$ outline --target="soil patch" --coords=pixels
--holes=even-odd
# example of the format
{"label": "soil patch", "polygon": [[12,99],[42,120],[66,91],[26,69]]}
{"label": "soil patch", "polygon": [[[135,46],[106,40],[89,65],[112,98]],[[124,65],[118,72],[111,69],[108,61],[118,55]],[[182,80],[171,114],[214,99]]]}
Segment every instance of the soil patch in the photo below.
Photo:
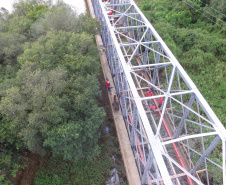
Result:
{"label": "soil patch", "polygon": [[22,157],[21,165],[25,164],[26,162],[27,166],[24,169],[20,168],[17,173],[15,178],[13,180],[13,185],[34,185],[34,179],[36,175],[36,172],[39,170],[40,166],[40,162],[41,156],[28,151]]}

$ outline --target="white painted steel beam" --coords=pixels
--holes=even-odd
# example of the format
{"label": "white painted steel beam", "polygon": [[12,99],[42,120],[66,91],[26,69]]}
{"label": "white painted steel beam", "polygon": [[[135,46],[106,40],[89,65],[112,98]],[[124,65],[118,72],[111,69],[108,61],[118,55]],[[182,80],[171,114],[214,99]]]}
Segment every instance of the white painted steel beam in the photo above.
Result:
{"label": "white painted steel beam", "polygon": [[113,29],[118,30],[123,29],[121,30],[128,29],[141,28],[145,28],[148,26],[142,25],[140,26],[134,26],[120,27],[116,27]]}
{"label": "white painted steel beam", "polygon": [[163,67],[170,65],[172,65],[172,63],[171,62],[167,62],[165,63],[160,63],[152,64],[142,65],[136,66],[132,66],[131,69],[135,69],[140,68],[142,69],[148,67],[162,66]]}
{"label": "white painted steel beam", "polygon": [[205,185],[203,183],[190,173],[188,171],[181,167],[182,166],[178,163],[172,158],[167,154],[163,152],[162,151],[162,155],[163,155],[174,164],[181,170],[185,173],[186,173],[186,175],[193,179],[198,185]]}
{"label": "white painted steel beam", "polygon": [[175,139],[167,141],[162,143],[162,145],[168,145],[166,144],[176,143],[176,142],[188,139],[191,139],[199,137],[209,136],[213,135],[217,135],[217,132],[208,132],[210,133],[195,134],[183,137],[182,137]]}

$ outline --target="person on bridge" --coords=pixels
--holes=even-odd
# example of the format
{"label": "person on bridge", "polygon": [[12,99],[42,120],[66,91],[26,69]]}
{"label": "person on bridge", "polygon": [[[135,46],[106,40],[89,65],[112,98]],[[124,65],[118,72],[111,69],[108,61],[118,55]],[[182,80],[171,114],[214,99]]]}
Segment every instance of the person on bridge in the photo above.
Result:
{"label": "person on bridge", "polygon": [[161,108],[163,102],[163,98],[162,96],[159,100],[159,104],[158,107]]}
{"label": "person on bridge", "polygon": [[155,111],[156,106],[149,106],[151,111]]}
{"label": "person on bridge", "polygon": [[108,11],[107,14],[108,15],[112,15],[112,11]]}
{"label": "person on bridge", "polygon": [[[148,97],[153,96],[153,94],[150,88],[146,93],[145,96]],[[150,100],[148,100],[148,104],[150,104]]]}
{"label": "person on bridge", "polygon": [[107,77],[105,83],[106,84],[106,88],[107,88],[109,93],[111,94],[112,93],[109,80]]}
{"label": "person on bridge", "polygon": [[146,97],[153,96],[153,94],[150,88],[146,93],[145,95]]}

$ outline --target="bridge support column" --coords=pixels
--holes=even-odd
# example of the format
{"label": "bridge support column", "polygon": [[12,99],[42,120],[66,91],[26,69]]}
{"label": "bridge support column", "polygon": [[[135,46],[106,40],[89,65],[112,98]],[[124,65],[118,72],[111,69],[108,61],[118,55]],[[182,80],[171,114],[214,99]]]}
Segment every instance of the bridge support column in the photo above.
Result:
{"label": "bridge support column", "polygon": [[[190,110],[188,109],[186,109],[183,115],[183,117],[182,117],[177,130],[174,135],[174,138],[178,138],[182,130],[185,123],[185,120],[189,114]],[[195,99],[195,97],[196,96],[192,95],[187,105],[190,109]]]}

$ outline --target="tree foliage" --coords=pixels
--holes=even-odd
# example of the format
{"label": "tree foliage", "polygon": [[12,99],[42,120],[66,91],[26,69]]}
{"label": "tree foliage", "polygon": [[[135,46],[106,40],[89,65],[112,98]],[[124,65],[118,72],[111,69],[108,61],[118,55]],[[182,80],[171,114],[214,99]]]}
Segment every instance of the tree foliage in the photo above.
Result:
{"label": "tree foliage", "polygon": [[[63,155],[65,159],[72,159],[75,155],[78,158],[95,154],[92,150],[99,136],[98,129],[104,116],[103,110],[97,106],[95,98],[99,95],[97,75],[99,70],[99,66],[95,57],[91,58],[89,52],[92,48],[93,38],[85,33],[77,34],[70,32],[57,31],[53,32],[49,32],[30,45],[19,58],[19,62],[22,68],[17,72],[16,78],[9,81],[7,86],[3,85],[2,98],[0,106],[1,111],[10,121],[11,128],[20,134],[29,150],[35,153],[45,154],[46,150],[43,145],[50,147],[53,152],[60,150],[57,155]],[[67,128],[69,128],[71,133],[67,132]],[[77,156],[75,151],[79,151]],[[70,152],[66,150],[67,146]],[[76,145],[73,149],[72,145]],[[65,145],[63,139],[65,138]]]}
{"label": "tree foliage", "polygon": [[[4,156],[12,156],[12,152],[28,150],[41,155],[51,153],[55,156],[64,160],[78,160],[82,158],[91,158],[99,154],[99,149],[97,142],[100,136],[100,127],[105,116],[104,108],[98,106],[97,98],[100,94],[98,77],[100,73],[100,67],[97,47],[94,45],[94,34],[98,33],[99,29],[98,21],[93,19],[87,15],[78,15],[67,5],[61,2],[55,5],[43,0],[22,0],[14,4],[14,10],[10,15],[7,10],[1,9],[0,14],[0,70],[1,74],[0,81],[0,123],[1,127],[0,132],[0,152],[4,151]],[[6,183],[10,177],[3,173],[0,179],[1,183]],[[9,161],[8,168],[13,170],[13,166]]]}

